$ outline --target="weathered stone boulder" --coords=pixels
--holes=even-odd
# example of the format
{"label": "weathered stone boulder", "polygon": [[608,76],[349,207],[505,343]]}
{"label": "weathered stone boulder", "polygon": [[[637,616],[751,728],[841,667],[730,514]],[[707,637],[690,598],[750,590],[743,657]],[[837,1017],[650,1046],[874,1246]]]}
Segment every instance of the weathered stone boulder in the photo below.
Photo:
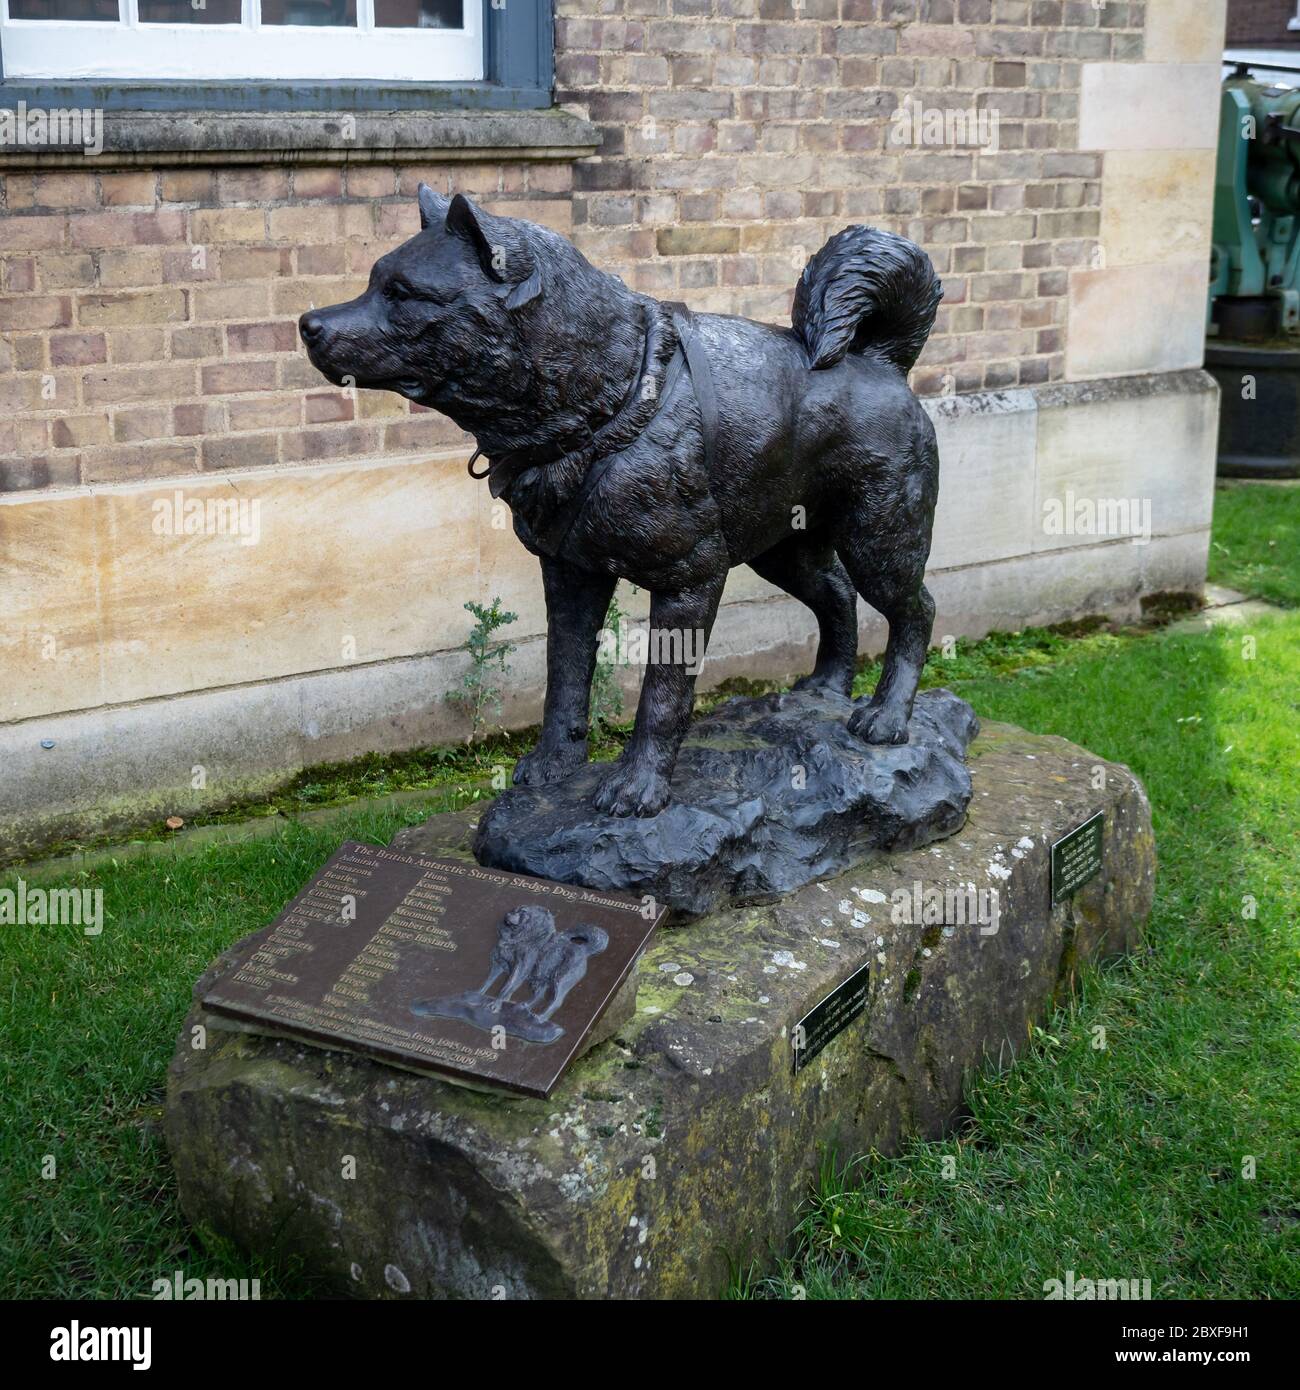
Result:
{"label": "weathered stone boulder", "polygon": [[[573,1065],[549,1101],[482,1093],[345,1054],[257,1035],[194,1007],[170,1070],[165,1126],[189,1219],[265,1256],[294,1256],[329,1289],[364,1297],[713,1297],[724,1287],[729,1262],[765,1261],[786,1243],[825,1156],[894,1150],[907,1135],[937,1136],[960,1110],[964,1074],[983,1064],[1007,1064],[1053,1001],[1068,992],[1081,961],[1130,948],[1153,900],[1154,850],[1147,799],[1133,775],[1061,740],[988,725],[969,750],[974,793],[965,827],[942,843],[874,859],[771,905],[726,909],[657,935],[641,962],[635,1015]],[[1105,813],[1103,870],[1070,899],[1051,907],[1049,845],[1099,811]],[[791,1032],[828,993],[870,964],[866,1008],[795,1073]],[[420,850],[465,855],[474,813],[438,818]],[[234,958],[228,954],[199,982],[196,998]],[[195,1024],[206,1026],[205,1048],[193,1047]]]}
{"label": "weathered stone boulder", "polygon": [[[473,851],[480,864],[557,881],[651,897],[682,914],[699,914],[724,904],[770,900],[859,862],[873,850],[899,851],[947,836],[962,824],[972,789],[963,755],[979,725],[969,705],[944,689],[923,692],[916,701],[906,745],[867,745],[846,728],[855,704],[843,696],[823,691],[796,691],[729,701],[694,724],[682,747],[672,780],[673,801],[654,818],[619,818],[593,810],[592,796],[606,768],[592,764],[556,785],[508,789],[491,803],[479,823]],[[423,854],[427,835],[417,826],[395,838],[394,848]]]}

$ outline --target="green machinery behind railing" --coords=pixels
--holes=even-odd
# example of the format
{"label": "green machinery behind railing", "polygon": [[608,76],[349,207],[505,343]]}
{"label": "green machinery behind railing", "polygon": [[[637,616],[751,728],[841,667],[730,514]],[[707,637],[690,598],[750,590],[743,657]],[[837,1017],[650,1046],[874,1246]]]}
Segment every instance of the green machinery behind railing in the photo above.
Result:
{"label": "green machinery behind railing", "polygon": [[1252,76],[1249,67],[1242,65],[1223,84],[1216,178],[1208,320],[1224,338],[1252,340],[1300,333],[1300,88],[1268,85]]}

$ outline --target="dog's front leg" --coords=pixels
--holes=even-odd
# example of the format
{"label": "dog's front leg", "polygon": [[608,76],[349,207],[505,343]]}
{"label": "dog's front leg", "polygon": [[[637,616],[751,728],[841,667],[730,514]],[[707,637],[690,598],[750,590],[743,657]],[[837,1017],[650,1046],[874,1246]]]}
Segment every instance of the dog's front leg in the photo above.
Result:
{"label": "dog's front leg", "polygon": [[643,683],[633,734],[621,757],[596,790],[595,807],[617,816],[650,816],[659,813],[670,799],[670,780],[681,742],[688,728],[693,707],[695,684],[725,582],[726,571],[694,588],[651,595],[649,662]]}
{"label": "dog's front leg", "polygon": [[517,762],[512,779],[517,783],[532,784],[553,783],[570,775],[586,762],[591,687],[597,655],[598,637],[617,581],[615,577],[582,570],[561,561],[545,558],[541,561],[547,613],[547,679],[542,730],[536,747]]}
{"label": "dog's front leg", "polygon": [[498,1008],[506,1002],[510,1002],[514,993],[528,980],[533,963],[529,958],[516,964],[512,970],[509,977],[497,997],[495,1003]]}

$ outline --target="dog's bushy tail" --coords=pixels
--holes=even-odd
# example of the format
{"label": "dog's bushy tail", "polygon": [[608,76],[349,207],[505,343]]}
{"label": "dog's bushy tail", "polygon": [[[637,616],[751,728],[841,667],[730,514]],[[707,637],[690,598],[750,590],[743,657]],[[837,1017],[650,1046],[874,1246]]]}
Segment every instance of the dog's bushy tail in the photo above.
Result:
{"label": "dog's bushy tail", "polygon": [[585,946],[589,955],[599,953],[606,949],[609,939],[607,933],[599,927],[589,924],[584,924],[575,929],[571,929],[564,934],[572,944]]}
{"label": "dog's bushy tail", "polygon": [[911,241],[895,234],[855,224],[834,236],[807,262],[797,287],[792,312],[793,327],[806,346],[814,370],[832,366],[846,355],[870,348],[882,353],[905,374],[914,365],[932,329],[943,289],[927,254]]}

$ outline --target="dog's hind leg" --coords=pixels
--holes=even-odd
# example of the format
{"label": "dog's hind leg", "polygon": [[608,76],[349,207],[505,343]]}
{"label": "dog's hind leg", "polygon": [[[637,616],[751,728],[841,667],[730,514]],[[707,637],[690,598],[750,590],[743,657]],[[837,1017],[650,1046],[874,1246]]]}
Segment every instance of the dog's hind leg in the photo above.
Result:
{"label": "dog's hind leg", "polygon": [[871,744],[895,744],[908,742],[908,724],[930,640],[935,612],[934,602],[922,581],[925,556],[900,552],[861,533],[842,542],[840,553],[862,597],[887,619],[889,632],[882,674],[870,701],[857,707],[848,721],[849,730]]}
{"label": "dog's hind leg", "polygon": [[497,997],[497,1003],[502,1004],[510,1001],[519,988],[528,982],[534,961],[529,957],[516,963],[509,977]]}
{"label": "dog's hind leg", "polygon": [[551,984],[551,998],[549,1004],[538,1016],[544,1021],[549,1021],[562,1004],[571,990],[586,974],[586,957],[571,963]]}
{"label": "dog's hind leg", "polygon": [[617,582],[616,577],[583,570],[559,560],[541,559],[547,614],[547,679],[542,730],[536,747],[516,763],[513,781],[532,785],[555,782],[570,775],[586,762],[591,687],[597,655],[598,636]]}
{"label": "dog's hind leg", "polygon": [[836,548],[860,595],[888,621],[888,638],[881,677],[870,700],[856,709],[848,721],[849,730],[871,744],[896,744],[908,742],[908,724],[931,637],[936,606],[922,580],[929,554],[938,480],[938,460],[932,428],[918,409],[918,424],[909,454],[890,466],[894,475],[883,488],[878,480],[859,489],[848,505],[848,516],[836,533]]}
{"label": "dog's hind leg", "polygon": [[748,562],[761,577],[805,604],[816,616],[820,632],[814,670],[794,684],[796,689],[826,689],[849,696],[855,671],[857,650],[856,595],[853,583],[826,536],[815,534],[796,534]]}

